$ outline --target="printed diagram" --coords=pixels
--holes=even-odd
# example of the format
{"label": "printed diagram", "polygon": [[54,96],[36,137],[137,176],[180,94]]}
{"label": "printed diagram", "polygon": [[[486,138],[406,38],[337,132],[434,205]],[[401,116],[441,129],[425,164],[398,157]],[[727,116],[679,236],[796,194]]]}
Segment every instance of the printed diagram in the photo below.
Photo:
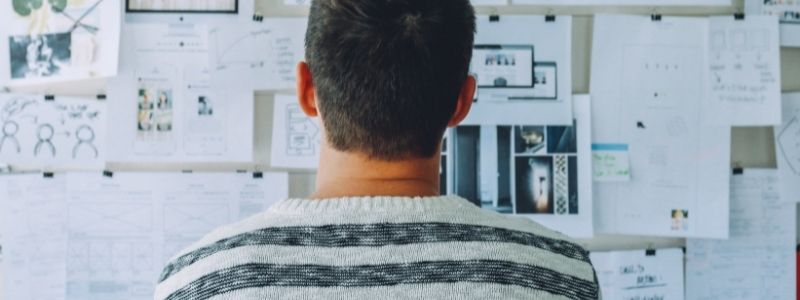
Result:
{"label": "printed diagram", "polygon": [[91,102],[97,101],[63,100],[45,100],[40,96],[0,95],[0,123],[2,127],[0,131],[0,157],[12,163],[19,161],[43,161],[47,162],[62,161],[97,161],[100,157],[102,144],[96,129],[104,124],[104,111],[101,106]]}
{"label": "printed diagram", "polygon": [[227,223],[231,220],[227,204],[168,204],[164,206],[164,232],[168,234],[182,234],[193,233],[201,235],[209,232],[214,229]]}
{"label": "printed diagram", "polygon": [[304,115],[298,104],[291,104],[286,107],[287,113],[287,145],[286,154],[290,156],[297,156],[312,157],[317,155],[320,141],[318,125],[310,118]]}
{"label": "printed diagram", "polygon": [[88,203],[73,204],[69,209],[69,227],[72,232],[95,233],[102,233],[106,232],[121,233],[143,233],[152,232],[153,228],[153,213],[151,204],[110,204]]}
{"label": "printed diagram", "polygon": [[788,164],[794,174],[800,175],[800,119],[796,115],[783,129],[778,136],[778,146],[780,150],[780,153]]}
{"label": "printed diagram", "polygon": [[214,54],[217,70],[223,70],[243,67],[253,69],[266,67],[268,55],[263,55],[260,60],[254,51],[261,51],[268,50],[272,48],[271,42],[272,30],[269,29],[257,30],[249,32],[245,35],[240,35],[227,44],[223,44],[223,39],[226,33],[222,33],[219,29],[215,29],[210,32],[211,38],[215,45],[219,47]]}
{"label": "printed diagram", "polygon": [[242,85],[256,89],[271,90],[292,88],[295,80],[295,67],[298,61],[303,60],[304,48],[304,37],[307,20],[301,18],[280,20],[266,20],[258,23],[254,22],[249,24],[244,28],[240,26],[222,26],[213,28],[209,33],[211,64],[215,81],[223,85]]}

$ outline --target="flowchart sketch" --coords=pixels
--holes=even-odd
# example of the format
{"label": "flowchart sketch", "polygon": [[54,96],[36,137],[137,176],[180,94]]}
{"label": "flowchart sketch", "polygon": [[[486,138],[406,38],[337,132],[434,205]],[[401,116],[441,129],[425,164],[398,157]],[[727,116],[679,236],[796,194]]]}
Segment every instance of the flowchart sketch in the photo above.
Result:
{"label": "flowchart sketch", "polygon": [[319,149],[321,141],[321,130],[318,119],[306,116],[299,106],[296,96],[276,95],[275,100],[271,152],[271,163],[273,167],[285,168],[316,169],[319,161]]}

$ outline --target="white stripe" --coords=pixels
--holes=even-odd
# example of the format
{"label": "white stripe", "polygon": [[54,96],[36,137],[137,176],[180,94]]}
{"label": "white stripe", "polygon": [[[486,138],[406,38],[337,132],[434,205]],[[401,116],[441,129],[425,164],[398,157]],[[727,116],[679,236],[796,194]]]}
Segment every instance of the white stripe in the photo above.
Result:
{"label": "white stripe", "polygon": [[[265,228],[273,227],[310,226],[348,224],[403,223],[425,223],[438,222],[495,227],[531,233],[541,236],[575,243],[572,239],[546,228],[541,225],[523,217],[509,216],[482,209],[467,203],[467,205],[454,205],[447,210],[437,209],[433,211],[411,211],[407,210],[391,211],[355,211],[337,210],[322,214],[318,212],[311,214],[284,214],[271,211],[250,218],[242,222],[224,227],[216,230],[174,257],[175,258],[187,253],[225,238]],[[424,200],[405,200],[409,201],[426,201]],[[319,200],[323,201],[338,201],[336,200]]]}
{"label": "white stripe", "polygon": [[515,286],[507,286],[496,284],[474,283],[456,283],[450,284],[438,283],[440,284],[406,285],[387,287],[355,288],[302,288],[280,287],[258,288],[244,289],[213,297],[209,300],[273,299],[305,300],[312,299],[340,300],[363,299],[494,299],[514,300],[519,299],[554,300],[570,300],[566,297],[553,295],[546,292]]}
{"label": "white stripe", "polygon": [[163,298],[203,276],[216,271],[248,263],[283,264],[291,265],[306,264],[337,266],[348,266],[386,264],[397,264],[413,262],[454,260],[458,261],[473,260],[500,260],[546,268],[563,274],[573,276],[590,282],[594,282],[594,272],[590,264],[537,248],[504,243],[470,242],[447,242],[449,243],[417,244],[397,246],[332,248],[316,247],[302,247],[263,245],[242,247],[216,253],[185,268],[168,279],[158,286],[156,294]]}

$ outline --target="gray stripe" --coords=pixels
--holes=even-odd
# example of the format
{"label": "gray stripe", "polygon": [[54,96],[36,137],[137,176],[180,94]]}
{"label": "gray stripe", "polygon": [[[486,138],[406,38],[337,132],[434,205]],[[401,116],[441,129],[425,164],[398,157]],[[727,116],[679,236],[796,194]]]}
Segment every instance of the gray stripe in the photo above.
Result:
{"label": "gray stripe", "polygon": [[265,245],[330,247],[377,247],[391,245],[454,242],[486,242],[519,244],[538,248],[588,263],[589,261],[588,252],[578,245],[570,242],[541,236],[531,233],[487,226],[445,223],[381,223],[377,224],[353,224],[306,227],[272,227],[246,233],[227,238],[188,253],[176,259],[166,266],[158,282],[162,282],[189,265],[218,252],[244,246]]}
{"label": "gray stripe", "polygon": [[276,287],[322,287],[327,288],[340,287],[349,288],[461,282],[485,283],[520,286],[574,299],[598,299],[598,284],[539,267],[503,261],[481,260],[469,261],[443,261],[339,267],[335,266],[307,265],[246,264],[211,273],[172,293],[166,300],[205,299],[242,289]]}

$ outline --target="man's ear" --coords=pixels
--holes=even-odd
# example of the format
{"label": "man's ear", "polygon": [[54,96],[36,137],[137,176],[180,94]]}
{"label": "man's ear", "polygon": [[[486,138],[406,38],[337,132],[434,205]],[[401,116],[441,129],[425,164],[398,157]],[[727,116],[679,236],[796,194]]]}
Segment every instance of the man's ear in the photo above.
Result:
{"label": "man's ear", "polygon": [[476,81],[474,76],[468,75],[461,89],[461,91],[458,97],[456,108],[448,124],[448,127],[454,127],[460,124],[466,117],[470,111],[474,100],[474,95],[476,91]]}
{"label": "man's ear", "polygon": [[297,84],[297,94],[300,107],[307,116],[312,117],[317,117],[319,114],[316,101],[315,88],[310,70],[307,64],[301,61],[297,66],[296,82]]}

